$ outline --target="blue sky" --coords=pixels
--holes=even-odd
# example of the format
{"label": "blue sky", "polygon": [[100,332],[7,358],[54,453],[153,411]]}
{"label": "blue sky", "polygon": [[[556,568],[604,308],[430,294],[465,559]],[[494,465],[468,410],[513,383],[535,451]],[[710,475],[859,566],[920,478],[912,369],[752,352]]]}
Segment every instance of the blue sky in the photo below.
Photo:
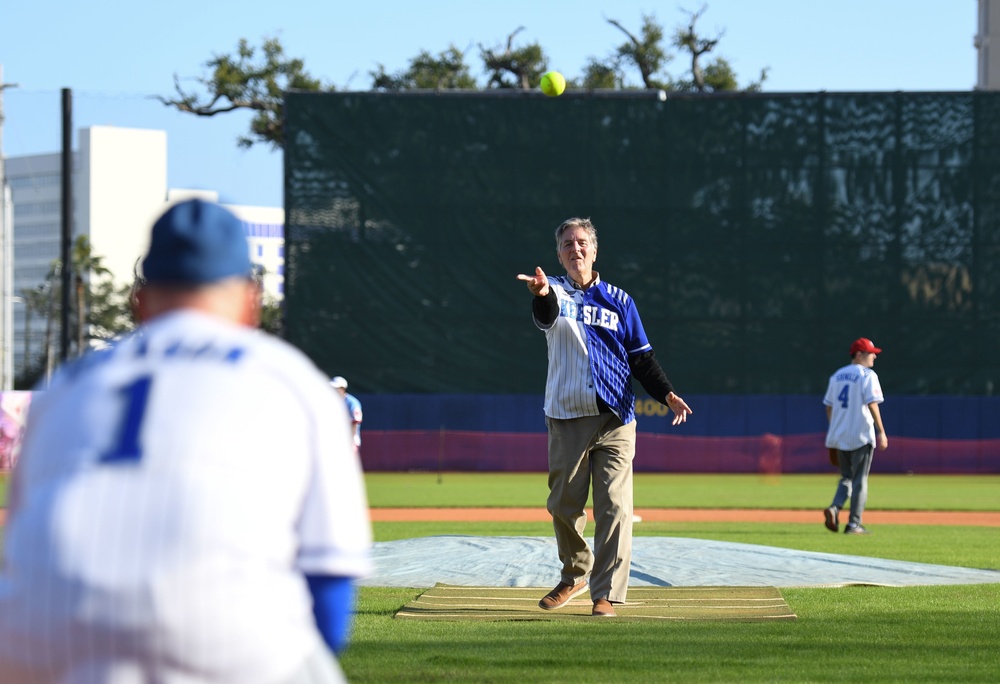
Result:
{"label": "blue sky", "polygon": [[[637,34],[643,15],[652,14],[671,33],[692,11],[708,5],[697,26],[705,35],[725,32],[715,53],[728,58],[743,84],[769,68],[765,92],[856,91],[968,91],[975,86],[977,0],[706,0],[659,2],[648,0],[353,0],[271,0],[181,0],[160,4],[113,0],[91,3],[40,0],[0,4],[0,59],[5,83],[20,84],[4,91],[3,153],[8,157],[59,151],[61,142],[61,88],[73,89],[73,129],[98,124],[168,131],[168,180],[170,187],[218,190],[224,203],[282,206],[282,154],[259,145],[248,151],[237,149],[236,137],[246,131],[250,115],[240,112],[205,118],[173,111],[148,96],[172,94],[175,73],[191,89],[213,55],[231,53],[241,37],[258,46],[264,37],[279,37],[288,56],[302,58],[309,73],[342,90],[366,90],[379,63],[390,72],[402,70],[422,49],[437,54],[453,44],[463,50],[481,83],[479,46],[501,47],[509,33],[523,25],[517,43],[539,42],[549,58],[549,66],[571,78],[579,76],[589,57],[603,58],[625,39],[606,19],[616,19]],[[680,77],[684,58],[677,57],[667,69]]]}

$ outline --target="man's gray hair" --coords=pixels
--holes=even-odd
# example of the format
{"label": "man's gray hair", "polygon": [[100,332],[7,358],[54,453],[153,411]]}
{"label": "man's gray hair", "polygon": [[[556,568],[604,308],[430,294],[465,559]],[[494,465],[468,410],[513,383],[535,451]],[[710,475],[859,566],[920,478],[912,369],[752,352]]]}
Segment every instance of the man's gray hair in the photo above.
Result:
{"label": "man's gray hair", "polygon": [[557,250],[560,248],[562,235],[567,229],[579,227],[587,231],[590,237],[594,248],[596,248],[598,243],[597,233],[596,229],[589,218],[581,218],[575,217],[566,220],[558,226],[555,232],[555,238],[557,245]]}

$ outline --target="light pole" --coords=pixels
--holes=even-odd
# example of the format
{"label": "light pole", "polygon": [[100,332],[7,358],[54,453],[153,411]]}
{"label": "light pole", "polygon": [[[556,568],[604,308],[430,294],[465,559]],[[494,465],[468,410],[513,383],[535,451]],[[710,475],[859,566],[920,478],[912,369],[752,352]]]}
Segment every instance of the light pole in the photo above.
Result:
{"label": "light pole", "polygon": [[12,200],[11,190],[7,184],[2,141],[4,119],[3,98],[3,91],[8,88],[17,87],[17,83],[3,83],[3,70],[0,64],[0,261],[0,324],[0,390],[7,391],[13,389],[13,363],[12,354],[13,319],[12,312],[13,304],[11,300],[13,287],[13,233]]}
{"label": "light pole", "polygon": [[[2,196],[0,203],[0,259],[0,290],[0,353],[0,391],[8,391],[13,389],[13,303],[12,299],[13,281],[13,231],[11,191],[0,170],[0,192]],[[2,154],[0,155],[0,168],[3,164]]]}

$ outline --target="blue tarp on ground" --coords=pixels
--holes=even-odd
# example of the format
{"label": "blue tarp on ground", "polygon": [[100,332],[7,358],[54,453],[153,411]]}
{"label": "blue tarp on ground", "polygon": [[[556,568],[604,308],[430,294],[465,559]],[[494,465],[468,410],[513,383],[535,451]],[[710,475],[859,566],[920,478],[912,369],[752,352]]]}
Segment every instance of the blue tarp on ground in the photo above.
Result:
{"label": "blue tarp on ground", "polygon": [[[1000,571],[917,563],[859,556],[800,551],[776,547],[686,538],[658,537],[634,537],[631,571],[631,586],[746,586],[813,587],[857,585],[895,586],[982,584],[1000,583]],[[490,537],[447,535],[376,543],[373,552],[375,571],[362,584],[366,586],[430,587],[439,582],[458,586],[552,587],[559,581],[560,567],[553,537]]]}

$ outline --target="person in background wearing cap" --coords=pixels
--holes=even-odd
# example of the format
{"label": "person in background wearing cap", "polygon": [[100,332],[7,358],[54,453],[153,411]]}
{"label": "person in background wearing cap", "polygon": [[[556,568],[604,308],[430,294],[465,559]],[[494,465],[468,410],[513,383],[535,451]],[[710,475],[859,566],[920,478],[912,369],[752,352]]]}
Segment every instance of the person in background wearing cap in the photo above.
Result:
{"label": "person in background wearing cap", "polygon": [[359,400],[353,395],[347,392],[348,382],[343,376],[334,376],[330,382],[331,386],[336,389],[345,402],[352,431],[355,448],[360,454],[361,438],[360,431],[363,418],[362,406]]}
{"label": "person in background wearing cap", "polygon": [[[219,205],[193,200],[172,205],[154,224],[135,305],[140,327],[108,349],[93,352],[60,369],[32,404],[20,459],[11,484],[4,567],[0,577],[0,682],[87,682],[109,684],[142,682],[324,684],[345,681],[335,657],[348,638],[356,579],[370,571],[371,530],[362,473],[345,420],[328,420],[344,409],[322,374],[301,351],[257,329],[261,292],[253,280],[242,222]],[[255,420],[266,410],[272,430]]]}
{"label": "person in background wearing cap", "polygon": [[888,442],[879,408],[884,399],[878,376],[873,369],[876,356],[882,352],[869,338],[858,338],[850,347],[851,363],[839,369],[830,377],[827,391],[823,400],[829,425],[825,446],[837,450],[841,476],[831,505],[824,511],[825,525],[832,532],[839,532],[839,512],[850,497],[850,519],[844,529],[845,534],[869,534],[862,522],[867,496],[869,474],[876,442],[881,450],[887,449]]}

